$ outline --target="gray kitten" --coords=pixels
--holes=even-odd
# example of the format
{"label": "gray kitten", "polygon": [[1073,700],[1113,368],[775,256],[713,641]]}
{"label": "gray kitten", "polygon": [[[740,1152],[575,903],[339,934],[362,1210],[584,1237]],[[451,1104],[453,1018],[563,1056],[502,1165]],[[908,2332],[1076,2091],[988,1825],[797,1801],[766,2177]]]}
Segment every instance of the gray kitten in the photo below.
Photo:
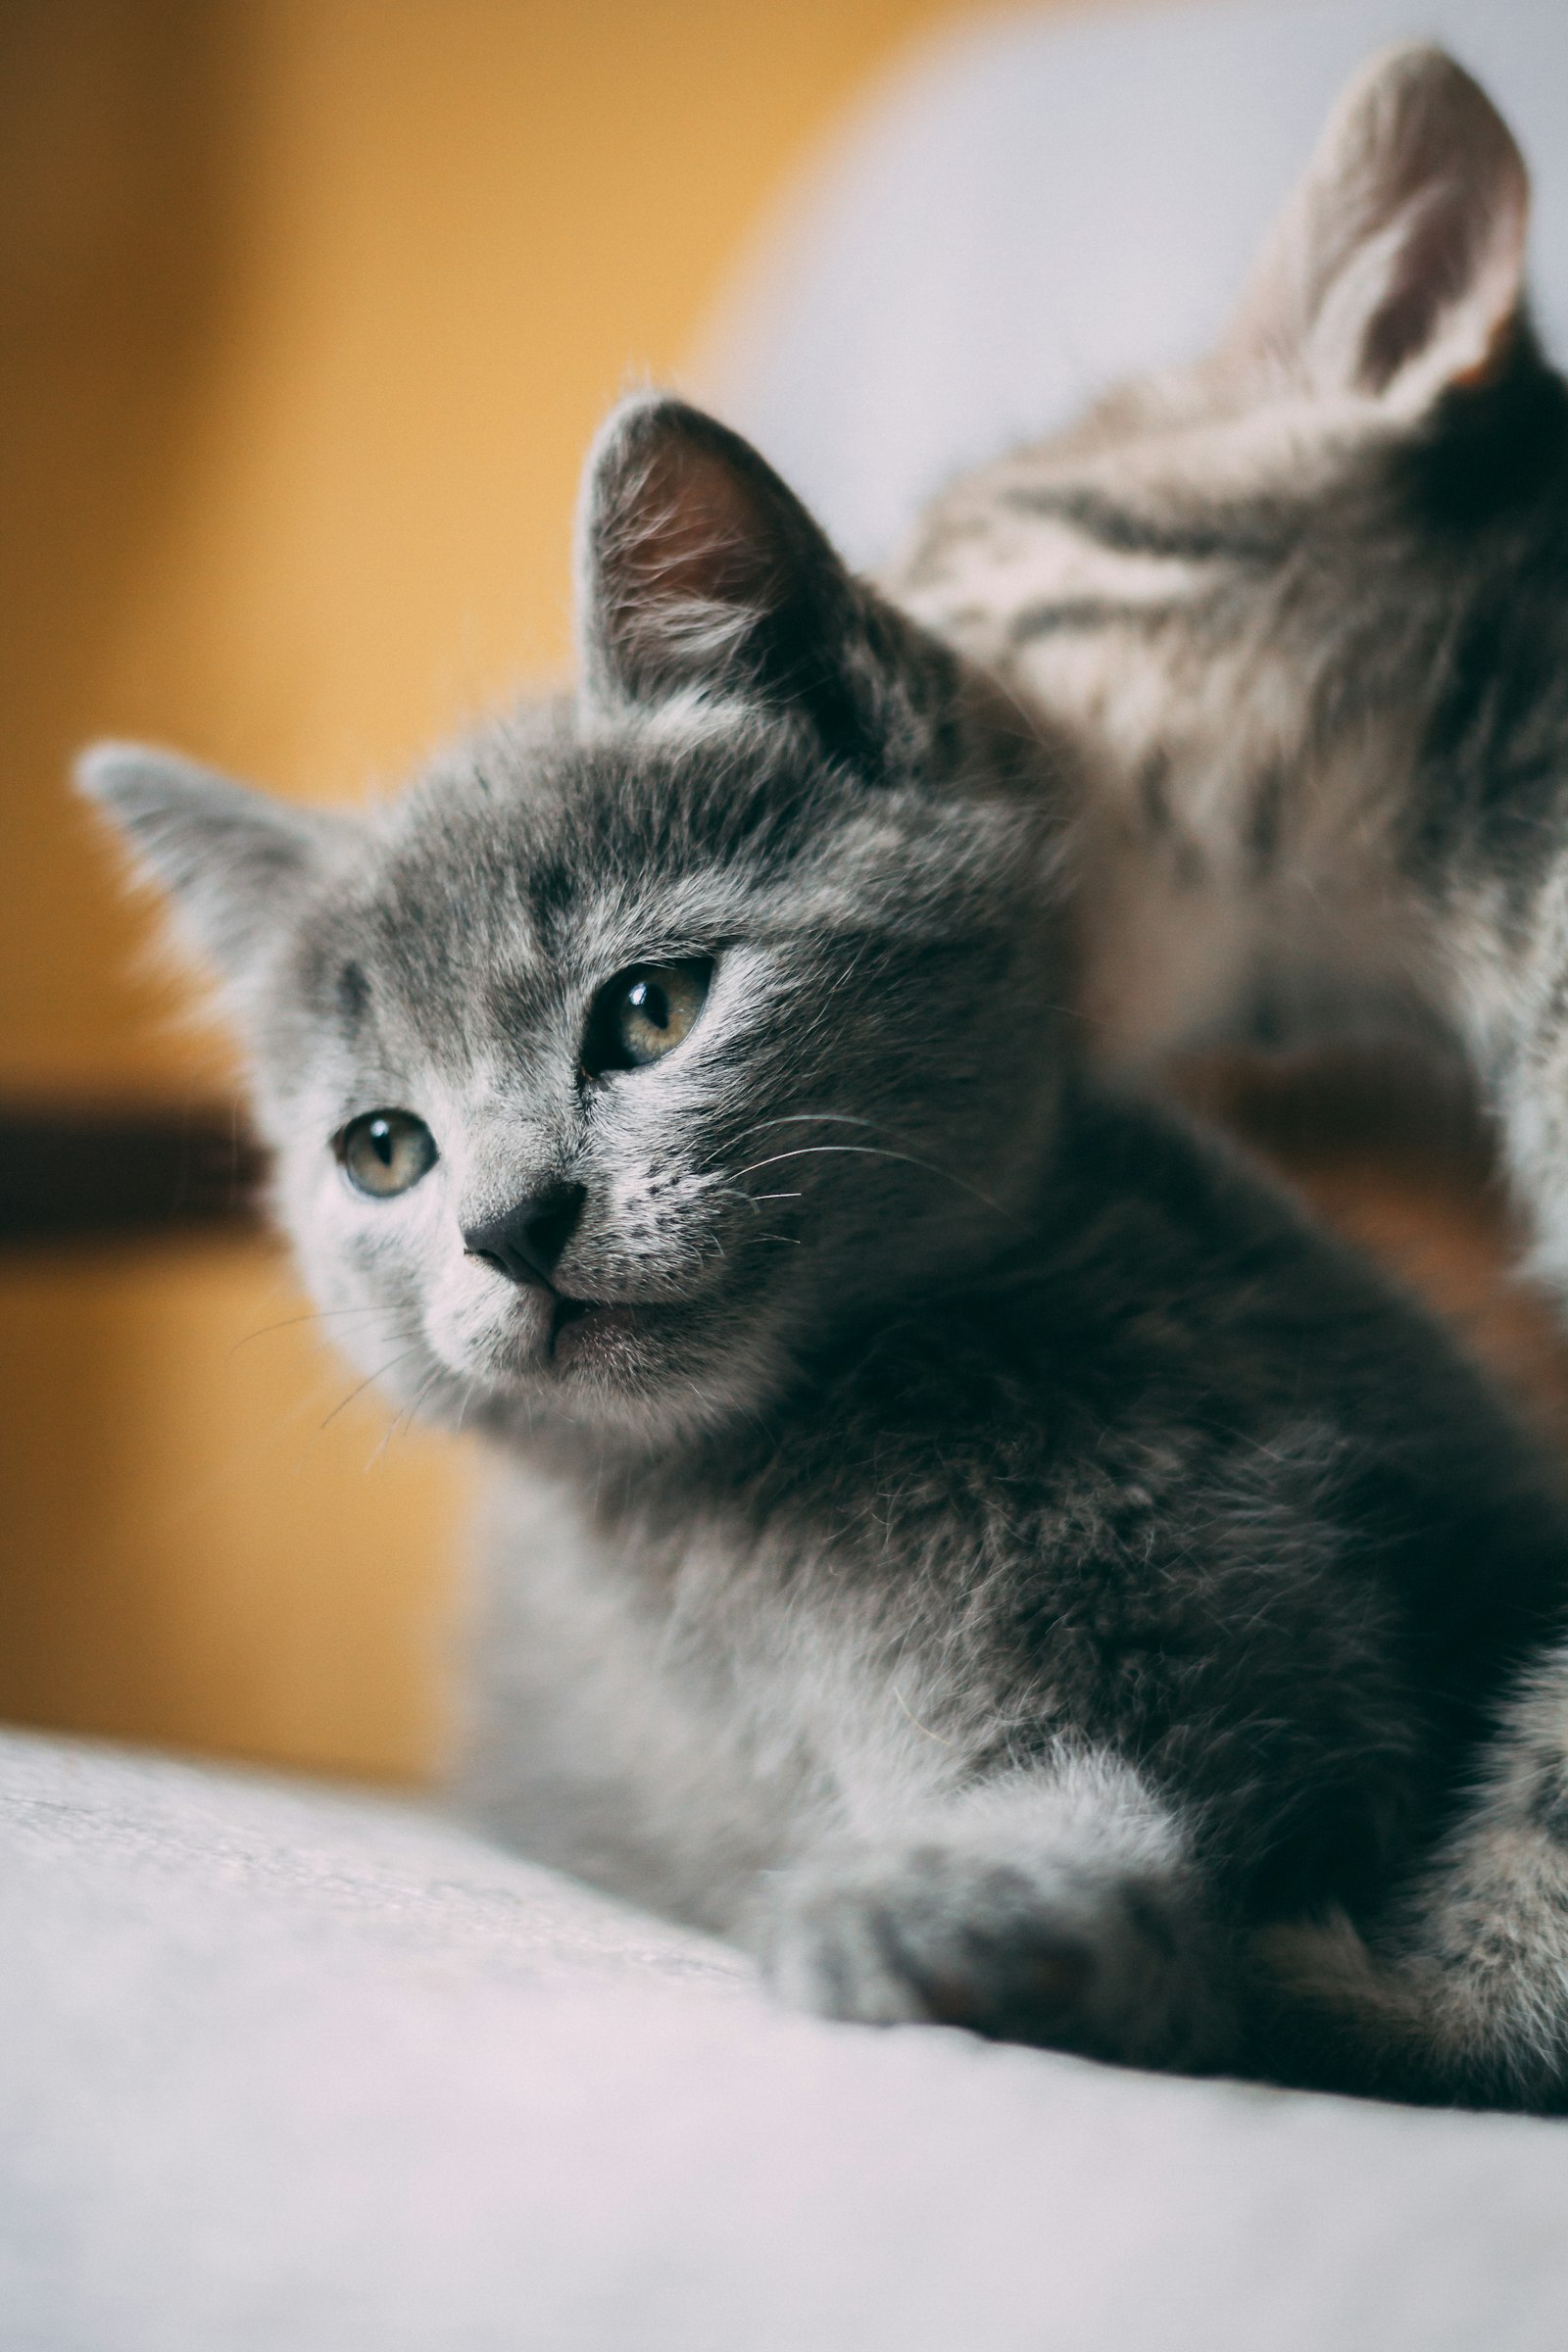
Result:
{"label": "gray kitten", "polygon": [[642,401],[613,417],[590,466],[582,539],[582,689],[574,704],[498,722],[440,760],[402,801],[365,815],[302,813],[156,754],[106,748],[85,771],[225,985],[276,1161],[276,1200],[317,1296],[362,1363],[411,1406],[485,1433],[497,1464],[470,1788],[491,1818],[536,1851],[758,1946],[789,1997],[846,2019],[934,2019],[1124,2060],[1549,2104],[1568,2078],[1567,2003],[1532,2038],[1538,1986],[1515,1983],[1491,2037],[1458,2052],[1376,1982],[1346,2036],[1278,2001],[1257,1955],[1294,1922],[1343,1917],[1345,1937],[1404,1936],[1499,1706],[1562,1617],[1568,1524],[1489,1389],[1428,1322],[1217,1144],[1094,1081],[1060,1006],[1071,978],[1058,765],[991,683],[847,573],[796,500],[743,442],[676,403]]}
{"label": "gray kitten", "polygon": [[[1135,1069],[1214,1032],[1265,1038],[1386,1018],[1458,1041],[1488,1085],[1535,1240],[1534,1268],[1568,1290],[1568,388],[1540,353],[1523,301],[1528,176],[1512,136],[1481,89],[1443,52],[1414,46],[1376,59],[1343,97],[1221,345],[1196,366],[1115,391],[1073,431],[963,480],[927,514],[889,586],[914,612],[998,674],[1029,720],[1070,753],[1080,954],[1073,989],[1102,1060]],[[1380,1977],[1351,1938],[1298,1947],[1291,1965],[1354,2037],[1437,2032],[1460,2064],[1494,2040],[1559,2039],[1568,1976],[1562,1862],[1549,1843],[1567,1838],[1568,1668],[1545,1659],[1482,1769],[1483,1792],[1404,1919],[1401,1967]]]}

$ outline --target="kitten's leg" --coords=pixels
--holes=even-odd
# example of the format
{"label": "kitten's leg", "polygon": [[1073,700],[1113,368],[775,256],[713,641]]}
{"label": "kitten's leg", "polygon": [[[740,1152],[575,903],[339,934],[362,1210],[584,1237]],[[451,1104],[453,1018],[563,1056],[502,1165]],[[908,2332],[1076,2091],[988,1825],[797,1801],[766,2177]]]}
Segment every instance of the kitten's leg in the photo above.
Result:
{"label": "kitten's leg", "polygon": [[1222,2064],[1234,2040],[1229,1936],[1222,1932],[1182,1822],[1128,1767],[1106,1754],[1080,1754],[1050,1766],[1013,1772],[902,1823],[892,1834],[839,1844],[779,1878],[758,1934],[773,1983],[793,2003],[836,2018],[877,2023],[927,2021],[959,2024],[989,2034],[1141,2064],[1201,2069]]}
{"label": "kitten's leg", "polygon": [[1364,1942],[1347,1921],[1272,1930],[1262,1940],[1262,1954],[1287,2005],[1278,2023],[1281,2066],[1263,2065],[1315,2084],[1409,2099],[1568,2112],[1568,1652],[1565,1648],[1537,1671],[1490,1751],[1484,1783],[1438,1853],[1384,1926]]}

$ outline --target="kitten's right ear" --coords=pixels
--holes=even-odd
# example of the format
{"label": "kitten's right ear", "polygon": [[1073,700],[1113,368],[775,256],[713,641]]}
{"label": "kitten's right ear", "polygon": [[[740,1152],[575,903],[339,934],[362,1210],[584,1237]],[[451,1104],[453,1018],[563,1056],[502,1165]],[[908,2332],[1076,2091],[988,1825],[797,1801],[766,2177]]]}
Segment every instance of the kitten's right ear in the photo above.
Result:
{"label": "kitten's right ear", "polygon": [[307,886],[341,820],[289,806],[163,751],[110,742],[93,747],[76,763],[77,786],[116,824],[144,877],[165,889],[174,905],[176,927],[197,956],[226,980],[239,979],[257,952],[286,918],[289,904]]}
{"label": "kitten's right ear", "polygon": [[586,466],[578,544],[579,649],[584,699],[591,709],[649,707],[682,691],[759,698],[806,716],[834,753],[874,764],[879,756],[888,687],[869,603],[802,503],[750,444],[713,418],[672,398],[646,395],[624,403],[604,427]]}
{"label": "kitten's right ear", "polygon": [[1529,190],[1528,172],[1510,131],[1479,84],[1440,48],[1409,44],[1379,55],[1352,81],[1334,109],[1303,179],[1279,220],[1219,356],[1220,365],[1313,392],[1367,395],[1415,415],[1447,387],[1482,377],[1505,348],[1522,309]]}

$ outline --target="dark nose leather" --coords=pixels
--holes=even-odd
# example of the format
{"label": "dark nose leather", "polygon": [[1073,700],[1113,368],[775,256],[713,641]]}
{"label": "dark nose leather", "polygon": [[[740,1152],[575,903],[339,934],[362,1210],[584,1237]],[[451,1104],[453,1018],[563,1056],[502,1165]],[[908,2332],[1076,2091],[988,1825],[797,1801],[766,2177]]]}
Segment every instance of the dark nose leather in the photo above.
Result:
{"label": "dark nose leather", "polygon": [[580,1215],[586,1189],[577,1183],[559,1183],[522,1198],[497,1216],[463,1229],[466,1250],[518,1284],[533,1282],[549,1283]]}

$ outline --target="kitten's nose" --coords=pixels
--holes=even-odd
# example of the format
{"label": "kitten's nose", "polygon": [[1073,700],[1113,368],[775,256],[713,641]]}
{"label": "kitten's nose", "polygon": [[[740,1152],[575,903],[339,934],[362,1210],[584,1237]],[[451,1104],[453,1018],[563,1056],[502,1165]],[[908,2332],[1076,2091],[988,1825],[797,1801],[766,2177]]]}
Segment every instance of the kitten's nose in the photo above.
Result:
{"label": "kitten's nose", "polygon": [[586,1188],[578,1183],[560,1182],[518,1200],[499,1215],[464,1229],[463,1238],[467,1254],[480,1259],[515,1283],[549,1282],[580,1215]]}

